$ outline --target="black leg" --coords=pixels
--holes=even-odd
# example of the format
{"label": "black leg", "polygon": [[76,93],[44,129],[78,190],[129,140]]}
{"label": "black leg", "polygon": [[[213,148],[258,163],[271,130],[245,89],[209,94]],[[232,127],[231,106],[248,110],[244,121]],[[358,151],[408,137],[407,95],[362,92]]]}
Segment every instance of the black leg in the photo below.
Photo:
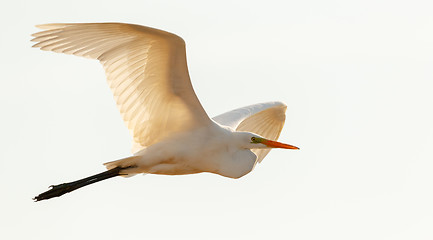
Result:
{"label": "black leg", "polygon": [[120,171],[125,168],[117,167],[112,169],[86,178],[71,182],[57,185],[52,185],[50,190],[44,192],[33,198],[33,200],[38,201],[49,199],[54,197],[58,197],[64,194],[75,190],[85,186],[91,184],[120,175]]}

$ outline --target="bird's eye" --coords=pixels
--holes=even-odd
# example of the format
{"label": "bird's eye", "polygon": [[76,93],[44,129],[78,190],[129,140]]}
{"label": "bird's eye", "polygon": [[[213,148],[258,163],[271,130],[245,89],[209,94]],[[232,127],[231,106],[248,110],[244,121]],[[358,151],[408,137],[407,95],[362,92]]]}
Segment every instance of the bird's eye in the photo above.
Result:
{"label": "bird's eye", "polygon": [[255,142],[257,140],[255,139],[257,138],[253,137],[252,136],[251,141]]}

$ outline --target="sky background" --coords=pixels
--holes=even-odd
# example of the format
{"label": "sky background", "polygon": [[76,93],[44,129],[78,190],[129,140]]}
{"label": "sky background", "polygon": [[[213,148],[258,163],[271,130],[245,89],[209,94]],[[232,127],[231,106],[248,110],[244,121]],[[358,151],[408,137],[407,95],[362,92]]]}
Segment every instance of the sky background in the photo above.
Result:
{"label": "sky background", "polygon": [[[325,239],[433,239],[433,107],[433,1],[340,0],[320,1],[87,1],[16,1],[6,2],[0,10],[1,38],[0,139],[1,239]],[[131,155],[130,136],[116,108],[102,68],[98,61],[31,49],[30,35],[38,30],[33,25],[54,22],[126,22],[154,27],[175,33],[184,38],[187,44],[188,63],[193,86],[208,115],[214,116],[234,108],[261,102],[279,100],[288,104],[286,124],[279,140],[301,147],[301,151],[273,150],[249,175],[237,180],[206,173],[186,176],[164,176],[150,175],[111,179],[54,199],[35,203],[30,198],[48,189],[49,185],[71,181],[103,171],[102,163]]]}

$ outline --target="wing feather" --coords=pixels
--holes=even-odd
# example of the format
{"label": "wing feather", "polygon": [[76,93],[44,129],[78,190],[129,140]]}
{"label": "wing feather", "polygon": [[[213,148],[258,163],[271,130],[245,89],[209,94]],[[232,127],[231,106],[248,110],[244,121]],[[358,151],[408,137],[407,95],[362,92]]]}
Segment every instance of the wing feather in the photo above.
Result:
{"label": "wing feather", "polygon": [[[237,109],[231,111],[214,117],[213,120],[222,125],[228,126],[237,131],[246,131],[254,133],[264,137],[265,138],[276,141],[281,133],[285,120],[285,114],[287,106],[281,102],[270,102],[266,103],[263,103],[252,105]],[[261,162],[265,156],[269,153],[271,149],[251,149],[257,156],[257,161]]]}
{"label": "wing feather", "polygon": [[123,119],[133,136],[133,152],[159,141],[175,132],[183,131],[211,123],[197,98],[192,87],[189,77],[186,60],[185,43],[180,37],[164,31],[137,25],[117,23],[83,23],[81,24],[48,24],[36,26],[46,30],[33,34],[33,41],[37,43],[33,46],[44,50],[75,55],[99,60],[103,66],[107,76],[107,82],[113,93],[114,97]]}

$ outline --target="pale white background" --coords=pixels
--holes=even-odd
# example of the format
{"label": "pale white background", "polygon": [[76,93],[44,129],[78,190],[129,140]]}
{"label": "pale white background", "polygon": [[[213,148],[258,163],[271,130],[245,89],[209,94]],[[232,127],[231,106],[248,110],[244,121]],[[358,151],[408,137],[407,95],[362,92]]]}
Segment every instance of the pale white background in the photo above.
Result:
{"label": "pale white background", "polygon": [[[20,0],[3,3],[0,12],[1,23],[0,166],[0,239],[299,239],[433,239],[433,234],[433,113],[433,3],[429,1],[345,1],[129,1],[27,1]],[[130,155],[130,136],[119,115],[105,80],[103,69],[97,61],[31,49],[30,34],[36,31],[35,24],[58,22],[103,22],[107,21],[127,22],[151,26],[176,33],[186,40],[191,78],[197,94],[208,113],[213,116],[231,109],[263,101],[280,100],[288,104],[286,125],[279,140],[301,147],[301,151],[275,150],[250,174],[238,180],[207,174],[184,176],[137,176],[129,179],[119,178],[99,183],[55,199],[34,203],[31,198],[47,189],[49,185],[75,180],[104,170],[102,163]]]}

